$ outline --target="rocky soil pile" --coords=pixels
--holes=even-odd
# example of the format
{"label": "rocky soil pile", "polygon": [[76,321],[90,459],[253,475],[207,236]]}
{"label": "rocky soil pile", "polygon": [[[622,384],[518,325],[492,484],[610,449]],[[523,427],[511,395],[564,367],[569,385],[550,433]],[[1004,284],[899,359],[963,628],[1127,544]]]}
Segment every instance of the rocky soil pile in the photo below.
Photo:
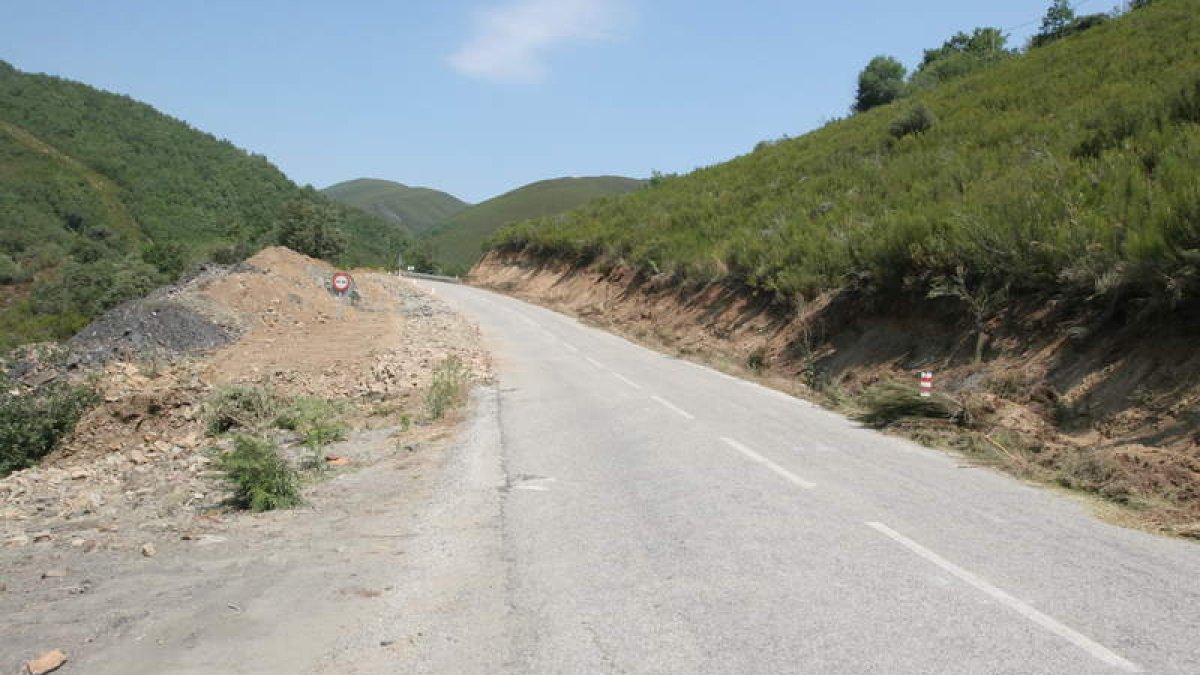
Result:
{"label": "rocky soil pile", "polygon": [[[69,583],[46,581],[69,573],[82,557],[98,551],[136,559],[159,555],[165,544],[204,545],[220,540],[230,520],[229,492],[213,468],[213,448],[222,442],[207,436],[203,407],[214,391],[233,384],[269,386],[284,397],[306,395],[347,403],[355,426],[387,429],[407,418],[421,423],[423,398],[435,363],[455,355],[478,380],[488,377],[487,360],[475,328],[437,299],[400,278],[375,272],[355,272],[357,287],[351,298],[338,298],[329,288],[332,267],[282,248],[271,248],[234,268],[209,268],[181,284],[111,311],[70,342],[66,358],[28,358],[9,369],[30,385],[60,378],[93,379],[103,401],[83,417],[73,434],[39,465],[0,480],[0,606],[44,601]],[[407,444],[436,435],[431,426],[404,436]]]}

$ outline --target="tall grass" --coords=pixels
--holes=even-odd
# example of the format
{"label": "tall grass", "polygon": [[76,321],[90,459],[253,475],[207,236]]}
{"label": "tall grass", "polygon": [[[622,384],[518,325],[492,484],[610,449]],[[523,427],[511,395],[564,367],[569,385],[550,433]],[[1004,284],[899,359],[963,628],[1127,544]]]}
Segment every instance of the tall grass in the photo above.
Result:
{"label": "tall grass", "polygon": [[581,263],[597,260],[694,281],[731,280],[784,301],[848,286],[883,294],[904,290],[921,293],[963,270],[967,292],[1009,289],[1013,294],[1060,293],[1092,300],[1167,307],[1197,299],[1200,288],[1200,61],[1200,0],[1159,2],[1118,19],[887,106],[835,122],[802,137],[759,145],[753,153],[680,177],[667,177],[632,195],[593,202],[567,214],[508,226],[493,239],[494,246]]}

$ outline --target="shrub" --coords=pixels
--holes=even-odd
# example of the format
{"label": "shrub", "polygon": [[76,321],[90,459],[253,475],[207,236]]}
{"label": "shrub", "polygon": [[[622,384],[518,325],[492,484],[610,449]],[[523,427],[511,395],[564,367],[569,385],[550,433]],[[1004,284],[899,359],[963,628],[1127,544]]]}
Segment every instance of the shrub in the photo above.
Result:
{"label": "shrub", "polygon": [[218,389],[205,404],[203,414],[208,432],[212,434],[224,433],[236,428],[250,431],[261,430],[275,423],[279,416],[280,402],[276,393],[271,389],[264,387],[240,385],[235,385]]}
{"label": "shrub", "polygon": [[864,393],[860,401],[866,410],[857,417],[859,421],[874,427],[881,428],[906,418],[950,419],[953,415],[953,406],[946,398],[938,396],[920,397],[915,383],[911,384],[890,381],[878,384]]}
{"label": "shrub", "polygon": [[933,112],[923,103],[918,103],[905,113],[891,121],[888,128],[889,133],[893,138],[898,139],[911,135],[927,131],[936,124],[937,119]]}
{"label": "shrub", "polygon": [[465,395],[467,382],[470,374],[457,356],[449,356],[439,363],[434,370],[431,384],[426,397],[427,411],[432,419],[439,419],[444,416],[445,412],[461,402]]}
{"label": "shrub", "polygon": [[1171,100],[1169,106],[1171,118],[1176,121],[1200,124],[1200,77],[1196,77],[1179,91]]}
{"label": "shrub", "polygon": [[350,427],[341,419],[345,412],[344,406],[328,400],[306,397],[301,397],[292,401],[279,416],[276,422],[277,426],[299,432],[303,437],[303,443],[311,452],[310,465],[314,467],[323,467],[322,456],[325,448],[331,443],[345,438]]}
{"label": "shrub", "polygon": [[220,457],[218,465],[235,489],[234,501],[241,507],[257,512],[297,506],[302,502],[299,491],[297,473],[280,456],[275,445],[269,441],[245,435],[238,435],[235,440],[234,450]]}
{"label": "shrub", "polygon": [[31,466],[55,447],[61,438],[72,431],[80,418],[98,400],[91,388],[58,383],[47,385],[35,391],[14,393],[11,383],[0,376],[0,470],[0,476]]}
{"label": "shrub", "polygon": [[27,276],[22,269],[20,265],[16,262],[8,255],[4,253],[0,253],[0,285],[16,283],[25,280]]}

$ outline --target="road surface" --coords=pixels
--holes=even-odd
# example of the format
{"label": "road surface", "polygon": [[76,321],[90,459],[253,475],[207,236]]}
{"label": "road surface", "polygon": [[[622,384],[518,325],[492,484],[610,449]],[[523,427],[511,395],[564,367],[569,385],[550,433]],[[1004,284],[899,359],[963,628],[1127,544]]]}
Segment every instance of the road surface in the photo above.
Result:
{"label": "road surface", "polygon": [[1108,525],[1093,518],[1080,502],[857,425],[807,402],[645,349],[545,309],[472,287],[419,282],[479,323],[496,359],[497,385],[477,425],[497,425],[465,451],[492,454],[501,496],[492,526],[481,516],[479,537],[495,537],[495,546],[462,544],[463,551],[498,556],[465,582],[479,616],[469,609],[441,622],[451,647],[424,650],[405,666],[405,672],[614,673],[1200,673],[1200,546]]}

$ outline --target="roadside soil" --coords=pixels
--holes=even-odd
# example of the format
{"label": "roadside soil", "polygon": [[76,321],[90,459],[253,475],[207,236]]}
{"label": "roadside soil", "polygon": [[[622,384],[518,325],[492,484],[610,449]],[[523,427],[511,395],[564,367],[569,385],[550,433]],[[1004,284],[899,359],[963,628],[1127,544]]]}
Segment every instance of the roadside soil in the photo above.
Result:
{"label": "roadside soil", "polygon": [[648,277],[622,267],[575,266],[518,253],[492,252],[478,263],[467,279],[472,283],[568,313],[656,349],[701,362],[852,414],[861,411],[862,395],[877,384],[892,381],[911,385],[915,392],[920,371],[933,371],[935,389],[955,406],[957,421],[904,419],[888,428],[927,444],[961,453],[975,462],[999,467],[1021,478],[1103,498],[1095,504],[1099,515],[1119,523],[1165,534],[1200,537],[1200,352],[1194,348],[1200,319],[1185,312],[1157,324],[1077,312],[1069,304],[1043,299],[1023,301],[999,309],[988,319],[982,361],[975,361],[978,333],[961,303],[951,298],[903,300],[884,307],[847,294],[829,294],[794,310],[785,310],[741,288],[718,284],[682,286],[668,276]]}
{"label": "roadside soil", "polygon": [[[459,413],[431,422],[423,405],[434,367],[448,357],[458,358],[476,384],[490,379],[489,365],[476,328],[441,302],[400,277],[359,270],[352,298],[340,299],[328,289],[332,267],[282,248],[271,248],[232,268],[211,268],[176,286],[114,311],[83,332],[65,357],[21,367],[23,382],[41,383],[59,378],[92,381],[103,399],[41,465],[0,479],[0,672],[22,672],[24,662],[57,648],[70,658],[61,672],[299,672],[274,666],[293,662],[341,634],[336,618],[387,593],[384,572],[405,554],[404,542],[442,472]],[[311,396],[343,403],[353,432],[327,451],[337,465],[305,475],[304,506],[288,511],[249,515],[229,506],[230,490],[213,467],[214,457],[230,442],[209,436],[204,415],[205,400],[222,387],[242,384],[269,387],[281,397]],[[238,660],[236,649],[206,666],[179,656],[176,670],[137,670],[150,652],[169,643],[173,654],[206,654],[230,634],[265,635],[287,630],[289,639],[272,643],[281,654]],[[273,431],[288,457],[297,460],[304,452],[295,433]],[[256,598],[277,598],[270,610],[255,614]]]}

